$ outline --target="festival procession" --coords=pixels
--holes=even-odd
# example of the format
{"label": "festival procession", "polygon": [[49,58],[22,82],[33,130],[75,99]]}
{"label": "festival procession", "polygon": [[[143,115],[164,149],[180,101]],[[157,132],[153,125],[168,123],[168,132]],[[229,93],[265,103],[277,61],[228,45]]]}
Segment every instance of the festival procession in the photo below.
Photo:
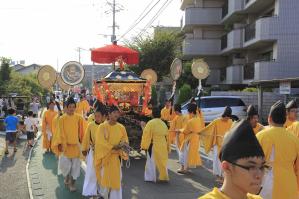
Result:
{"label": "festival procession", "polygon": [[[91,13],[103,13],[113,20],[111,39],[96,47],[77,48],[79,60],[67,58],[63,64],[56,60],[56,65],[49,61],[25,66],[25,61],[15,61],[17,55],[8,50],[4,40],[0,39],[0,199],[70,198],[125,199],[195,198],[202,199],[299,199],[299,122],[298,118],[299,78],[299,61],[298,54],[299,22],[297,17],[299,2],[292,0],[260,1],[234,1],[234,7],[230,1],[186,0],[175,2],[171,0],[159,1],[142,0],[133,4],[128,1],[112,0],[104,2],[94,0],[84,1],[59,1],[48,4],[43,16],[41,11],[44,5],[29,0],[27,5],[16,6],[19,0],[0,6],[13,21],[12,13],[20,9],[20,16],[25,11],[40,10],[36,14],[40,20],[49,22],[49,27],[59,27],[60,20],[67,19],[67,14],[60,13],[59,6],[67,12],[81,10],[85,19],[90,19]],[[64,43],[81,41],[88,30],[69,35],[60,40],[52,38],[51,42],[59,42],[62,52]],[[175,20],[180,11],[184,17],[179,19],[180,27],[166,26],[162,19]],[[136,35],[138,24],[150,18],[147,25]],[[57,11],[57,18],[47,18],[46,13]],[[140,15],[131,26],[127,22],[136,18],[136,7]],[[96,18],[86,23],[84,28],[96,22]],[[123,30],[118,25],[130,27],[121,35]],[[38,46],[39,38],[29,40]],[[29,54],[23,49],[24,58]],[[237,44],[236,40],[242,40],[242,44]],[[280,28],[287,32],[281,33]]]}

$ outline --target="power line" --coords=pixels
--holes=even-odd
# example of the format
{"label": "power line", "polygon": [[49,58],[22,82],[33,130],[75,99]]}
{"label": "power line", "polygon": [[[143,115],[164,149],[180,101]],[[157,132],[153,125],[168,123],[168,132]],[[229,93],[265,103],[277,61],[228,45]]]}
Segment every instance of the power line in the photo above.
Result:
{"label": "power line", "polygon": [[141,22],[154,8],[161,0],[158,0],[146,13],[143,17],[136,22],[134,26],[128,29],[118,40],[122,38],[127,34]]}
{"label": "power line", "polygon": [[134,26],[137,22],[142,16],[149,7],[154,1],[155,0],[151,0],[150,2],[140,14],[136,20],[132,23],[128,29],[129,30],[134,27]]}
{"label": "power line", "polygon": [[141,29],[141,30],[136,37],[138,38],[140,36],[150,27],[153,23],[164,11],[170,4],[173,0],[166,0],[166,1],[158,11],[154,17],[153,15],[153,17],[143,29]]}

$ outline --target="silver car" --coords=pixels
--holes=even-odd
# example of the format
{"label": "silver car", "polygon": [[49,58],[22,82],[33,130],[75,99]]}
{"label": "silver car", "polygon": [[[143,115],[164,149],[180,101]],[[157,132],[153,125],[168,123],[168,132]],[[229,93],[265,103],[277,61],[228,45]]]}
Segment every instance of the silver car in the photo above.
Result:
{"label": "silver car", "polygon": [[[232,109],[232,115],[237,117],[238,119],[242,119],[246,117],[246,106],[245,104],[240,97],[224,96],[208,96],[206,97],[201,97],[200,100],[197,96],[195,99],[198,103],[200,108],[204,115],[205,123],[209,123],[214,120],[220,117],[221,117],[222,114],[224,110],[225,106],[230,106]],[[183,104],[182,107],[182,112],[183,114],[187,114],[188,105],[190,104],[190,99],[189,101]]]}

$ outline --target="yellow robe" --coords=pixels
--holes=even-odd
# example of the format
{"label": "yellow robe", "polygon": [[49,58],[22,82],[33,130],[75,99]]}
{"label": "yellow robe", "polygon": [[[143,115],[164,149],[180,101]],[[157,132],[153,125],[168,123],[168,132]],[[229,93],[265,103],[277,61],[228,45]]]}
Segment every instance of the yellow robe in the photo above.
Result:
{"label": "yellow robe", "polygon": [[80,115],[82,115],[82,116],[90,111],[90,107],[88,101],[86,100],[85,100],[78,102],[76,105],[76,110],[75,112]]}
{"label": "yellow robe", "polygon": [[60,134],[59,125],[59,119],[60,117],[58,113],[54,118],[52,124],[53,135],[51,145],[51,149],[53,153],[57,156],[61,155],[60,154],[59,150],[58,149],[58,145],[55,145],[56,142],[57,144],[57,139]]}
{"label": "yellow robe", "polygon": [[48,110],[43,114],[42,124],[42,128],[43,142],[43,148],[46,149],[50,149],[51,145],[51,141],[48,140],[47,131],[47,126],[51,132],[53,137],[53,130],[52,123],[54,118],[58,113],[56,111]]}
{"label": "yellow robe", "polygon": [[82,142],[82,151],[89,151],[89,150],[91,146],[94,147],[95,141],[95,137],[97,130],[99,126],[99,124],[98,124],[94,121],[89,123],[87,128],[84,134],[84,136]]}
{"label": "yellow robe", "polygon": [[[169,142],[171,143],[175,143],[176,135],[176,130],[181,130],[186,124],[188,120],[189,119],[185,116],[183,115],[176,115],[174,119],[171,121],[169,131]],[[184,139],[184,134],[181,133],[180,132],[178,142],[179,140],[178,147],[180,148],[181,145]]]}
{"label": "yellow robe", "polygon": [[83,117],[77,114],[71,115],[65,114],[59,118],[59,134],[55,142],[54,146],[59,146],[57,145],[62,144],[63,148],[63,154],[68,158],[80,158],[81,154],[80,147],[80,141],[82,140],[83,132]]}
{"label": "yellow robe", "polygon": [[[298,198],[298,189],[297,180],[299,172],[298,173],[299,168],[296,164],[296,159],[299,159],[299,139],[291,133],[290,133],[283,127],[271,127],[262,131],[257,134],[257,138],[261,145],[265,154],[266,160],[269,162],[273,146],[275,151],[274,161],[271,165],[273,168],[273,193],[272,191],[273,199],[287,199]],[[297,177],[296,172],[298,172]]]}
{"label": "yellow robe", "polygon": [[95,120],[95,118],[94,113],[90,115],[89,116],[87,122],[88,120],[88,123],[96,121]]}
{"label": "yellow robe", "polygon": [[225,121],[221,118],[219,118],[213,121],[200,132],[204,134],[204,144],[206,153],[208,154],[213,146],[216,145],[218,146],[218,152],[221,149],[224,135],[231,129],[233,123],[231,119]]}
{"label": "yellow robe", "polygon": [[184,145],[188,143],[189,140],[188,162],[187,164],[189,168],[190,167],[193,168],[197,166],[201,166],[202,165],[202,161],[198,151],[199,149],[200,138],[198,134],[205,126],[204,125],[201,118],[197,116],[195,116],[187,122],[187,123],[182,131],[182,132],[184,135],[184,140],[180,148],[183,149]]}
{"label": "yellow robe", "polygon": [[[208,193],[203,196],[202,196],[197,199],[231,199],[223,193],[217,188],[215,188],[210,192]],[[247,199],[263,199],[260,196],[249,194],[247,194]]]}
{"label": "yellow robe", "polygon": [[299,122],[297,122],[299,121],[295,122],[290,126],[287,128],[288,131],[292,133],[297,137],[299,138]]}
{"label": "yellow robe", "polygon": [[100,172],[96,172],[97,176],[98,183],[103,187],[112,189],[119,190],[121,186],[121,173],[120,168],[121,170],[120,158],[127,159],[128,155],[123,152],[124,151],[111,149],[116,145],[117,145],[121,142],[128,142],[128,138],[126,130],[123,125],[118,123],[114,125],[111,125],[107,122],[103,122],[105,123],[100,124],[96,133],[95,140],[95,157],[94,155],[95,170],[101,171],[103,168],[103,174]]}
{"label": "yellow robe", "polygon": [[262,124],[258,123],[257,122],[257,126],[254,128],[253,129],[254,133],[256,134],[265,128],[264,127]]}
{"label": "yellow robe", "polygon": [[285,121],[284,127],[287,128],[293,124],[293,123],[297,121],[292,121],[287,118],[286,123]]}
{"label": "yellow robe", "polygon": [[168,129],[165,123],[160,119],[155,118],[149,121],[146,125],[143,131],[141,144],[141,148],[147,151],[152,143],[152,152],[154,155],[154,160],[159,172],[159,180],[169,180],[168,174],[167,171],[167,167],[169,148],[168,133]]}
{"label": "yellow robe", "polygon": [[176,115],[174,110],[173,109],[171,114],[170,111],[171,109],[169,108],[168,110],[165,106],[161,111],[161,119],[166,121],[170,121],[174,119],[175,115]]}

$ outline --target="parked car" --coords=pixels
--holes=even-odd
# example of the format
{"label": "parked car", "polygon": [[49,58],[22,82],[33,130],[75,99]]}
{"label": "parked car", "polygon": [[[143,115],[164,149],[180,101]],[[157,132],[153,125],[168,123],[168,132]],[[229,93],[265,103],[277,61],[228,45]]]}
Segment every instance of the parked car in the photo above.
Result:
{"label": "parked car", "polygon": [[[240,97],[226,96],[209,96],[205,97],[200,97],[202,98],[197,97],[195,98],[204,115],[205,122],[208,123],[220,117],[221,117],[222,114],[224,110],[225,106],[230,106],[232,109],[232,114],[233,114],[235,118],[242,119],[246,117],[246,106],[245,104]],[[182,107],[182,113],[187,115],[188,111],[187,110],[190,103],[191,99],[190,100],[183,104]]]}

